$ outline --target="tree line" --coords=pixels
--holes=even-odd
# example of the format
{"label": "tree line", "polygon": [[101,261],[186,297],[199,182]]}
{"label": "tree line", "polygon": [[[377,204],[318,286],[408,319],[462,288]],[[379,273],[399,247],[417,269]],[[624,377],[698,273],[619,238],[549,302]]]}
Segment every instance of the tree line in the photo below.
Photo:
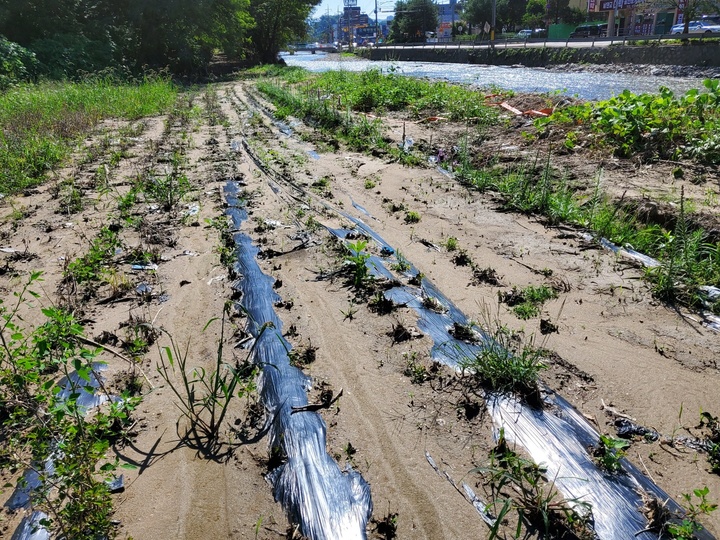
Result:
{"label": "tree line", "polygon": [[135,75],[151,70],[168,69],[172,75],[201,75],[206,73],[214,54],[221,50],[230,60],[245,60],[249,63],[267,63],[275,61],[280,50],[296,36],[306,34],[305,21],[320,0],[0,0],[0,89],[15,80],[43,78],[76,78],[88,73],[104,71],[122,75]]}

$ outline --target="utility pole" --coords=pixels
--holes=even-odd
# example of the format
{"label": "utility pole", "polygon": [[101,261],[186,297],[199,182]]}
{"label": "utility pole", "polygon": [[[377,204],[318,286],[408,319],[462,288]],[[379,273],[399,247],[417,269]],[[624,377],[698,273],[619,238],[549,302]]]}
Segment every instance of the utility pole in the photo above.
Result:
{"label": "utility pole", "polygon": [[491,29],[490,42],[494,42],[495,38],[496,16],[496,14],[497,0],[492,0],[492,6],[491,25]]}
{"label": "utility pole", "polygon": [[378,15],[378,11],[377,0],[375,0],[375,44],[377,47],[379,36]]}

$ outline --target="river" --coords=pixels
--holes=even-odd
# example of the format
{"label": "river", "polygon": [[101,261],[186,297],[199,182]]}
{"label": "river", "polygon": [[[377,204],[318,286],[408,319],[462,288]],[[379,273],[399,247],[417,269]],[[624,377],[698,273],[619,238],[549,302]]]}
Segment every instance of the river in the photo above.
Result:
{"label": "river", "polygon": [[361,71],[373,68],[388,72],[392,71],[408,76],[437,79],[486,87],[494,86],[518,92],[559,93],[591,100],[607,99],[628,89],[635,93],[657,93],[660,86],[666,86],[678,95],[692,88],[702,88],[702,79],[679,77],[661,77],[622,73],[563,72],[539,68],[444,63],[394,61],[373,61],[356,58],[343,58],[337,55],[302,53],[291,55],[282,54],[287,65],[303,67],[314,72],[322,72],[332,70]]}

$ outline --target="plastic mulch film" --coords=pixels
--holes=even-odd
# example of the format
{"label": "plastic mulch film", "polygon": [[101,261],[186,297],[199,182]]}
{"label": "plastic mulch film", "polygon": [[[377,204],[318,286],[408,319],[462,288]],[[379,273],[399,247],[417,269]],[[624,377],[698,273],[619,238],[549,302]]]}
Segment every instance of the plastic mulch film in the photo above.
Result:
{"label": "plastic mulch film", "polygon": [[[240,305],[248,317],[248,333],[255,338],[252,356],[254,363],[260,367],[259,390],[269,423],[269,444],[272,452],[282,458],[283,463],[268,474],[268,479],[272,486],[275,499],[281,503],[292,522],[299,524],[301,534],[313,540],[349,539],[366,539],[366,525],[373,510],[369,487],[360,474],[350,469],[343,471],[326,451],[326,427],[321,417],[315,412],[302,408],[308,405],[307,393],[311,386],[309,377],[290,364],[288,356],[290,345],[281,335],[282,325],[272,306],[280,299],[272,288],[273,279],[262,273],[256,259],[258,248],[252,245],[251,238],[240,232],[235,232],[233,236],[236,247],[236,272],[241,278],[233,287],[241,293]],[[228,207],[226,212],[237,230],[247,216],[240,199],[237,183],[229,182],[224,190]]]}

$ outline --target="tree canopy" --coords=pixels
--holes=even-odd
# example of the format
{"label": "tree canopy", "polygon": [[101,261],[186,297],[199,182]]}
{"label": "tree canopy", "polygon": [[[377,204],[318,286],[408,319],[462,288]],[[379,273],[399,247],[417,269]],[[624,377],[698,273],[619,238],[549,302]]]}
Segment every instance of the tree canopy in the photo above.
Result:
{"label": "tree canopy", "polygon": [[425,32],[432,31],[434,32],[438,25],[438,12],[436,4],[431,0],[398,0],[395,5],[395,17],[390,27],[389,40],[396,42],[420,41],[425,39]]}
{"label": "tree canopy", "polygon": [[[214,53],[221,50],[231,59],[248,59],[252,61],[273,62],[282,48],[290,41],[306,32],[305,22],[317,0],[0,0],[0,35],[20,48],[13,48],[13,71],[20,74],[36,69],[39,75],[54,78],[76,78],[84,73],[110,70],[119,73],[140,73],[147,69],[168,69],[175,74],[201,74],[205,72]],[[23,72],[17,68],[21,51],[27,51],[28,66]],[[33,64],[32,55],[37,59],[37,65]]]}

